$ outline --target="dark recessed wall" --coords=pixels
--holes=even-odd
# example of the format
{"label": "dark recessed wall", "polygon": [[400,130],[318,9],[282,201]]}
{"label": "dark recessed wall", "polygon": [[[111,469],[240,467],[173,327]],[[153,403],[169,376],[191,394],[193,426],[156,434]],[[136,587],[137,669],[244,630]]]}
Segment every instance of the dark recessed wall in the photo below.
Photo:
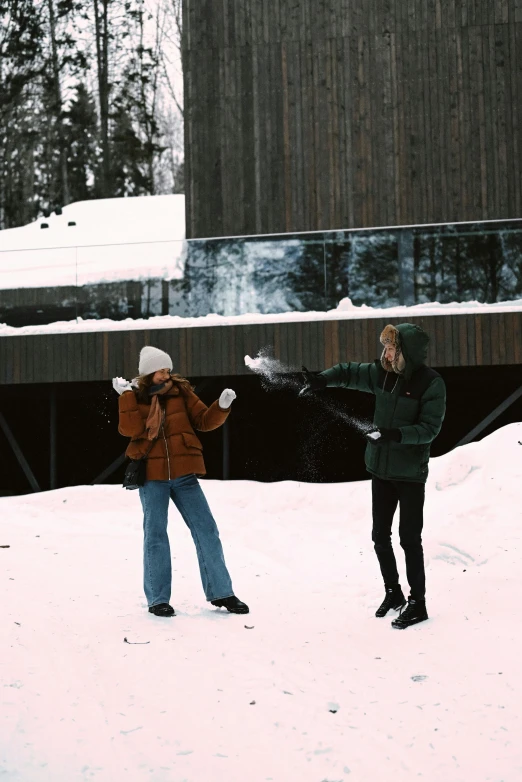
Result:
{"label": "dark recessed wall", "polygon": [[[257,376],[237,377],[192,378],[204,402],[210,404],[226,386],[234,388],[238,394],[229,421],[230,445],[230,478],[262,481],[296,480],[310,482],[330,482],[360,480],[368,477],[364,467],[364,441],[349,427],[332,418],[318,401],[298,399],[291,391],[264,391]],[[117,433],[117,397],[109,383],[55,384],[57,399],[57,486],[88,484],[124,451],[127,440]],[[432,449],[433,457],[447,452],[520,385],[520,368],[516,366],[439,369],[448,389],[448,409],[443,428]],[[0,408],[42,488],[49,489],[49,395],[52,385],[0,386]],[[0,430],[0,495],[29,493],[30,487],[4,436]],[[372,395],[332,388],[325,393],[339,409],[358,417],[372,417],[374,400]],[[209,478],[221,479],[223,475],[222,430],[201,434]],[[509,423],[522,420],[522,398],[482,433],[478,439]],[[120,467],[106,482],[121,483],[124,468]]]}
{"label": "dark recessed wall", "polygon": [[187,237],[199,237],[521,217],[522,211],[522,5],[519,0],[434,0],[427,2],[349,0],[184,0],[183,34]]}

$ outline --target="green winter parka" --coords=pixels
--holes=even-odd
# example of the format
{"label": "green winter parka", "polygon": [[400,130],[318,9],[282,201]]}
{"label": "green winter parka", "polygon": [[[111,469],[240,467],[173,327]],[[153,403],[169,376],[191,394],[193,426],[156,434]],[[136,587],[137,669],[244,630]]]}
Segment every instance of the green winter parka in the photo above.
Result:
{"label": "green winter parka", "polygon": [[401,433],[401,442],[392,441],[377,445],[368,443],[365,454],[366,469],[372,474],[382,479],[412,481],[426,483],[431,443],[440,432],[446,409],[446,390],[444,380],[436,371],[425,365],[429,337],[421,328],[413,324],[403,323],[396,327],[400,334],[401,348],[405,361],[405,368],[402,375],[386,371],[378,360],[372,363],[359,363],[353,362],[339,364],[321,373],[326,379],[328,387],[341,387],[375,394],[376,400],[373,424],[378,428],[398,428]]}

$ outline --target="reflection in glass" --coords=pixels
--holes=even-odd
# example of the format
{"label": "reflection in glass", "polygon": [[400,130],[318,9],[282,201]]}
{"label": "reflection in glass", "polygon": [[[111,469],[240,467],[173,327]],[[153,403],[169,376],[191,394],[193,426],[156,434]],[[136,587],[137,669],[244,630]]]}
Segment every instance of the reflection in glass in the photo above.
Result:
{"label": "reflection in glass", "polygon": [[506,223],[450,225],[429,232],[422,230],[416,231],[415,252],[415,294],[417,302],[440,301],[441,303],[466,301],[493,302],[519,298],[522,294],[522,228],[519,220]]}
{"label": "reflection in glass", "polygon": [[74,318],[147,318],[159,315],[195,317],[214,313],[227,316],[255,313],[265,314],[298,311],[326,311],[335,309],[347,297],[355,306],[388,307],[430,302],[494,302],[522,298],[522,220],[505,221],[408,227],[182,241],[161,241],[54,248],[0,251],[0,322],[16,326],[46,323]]}

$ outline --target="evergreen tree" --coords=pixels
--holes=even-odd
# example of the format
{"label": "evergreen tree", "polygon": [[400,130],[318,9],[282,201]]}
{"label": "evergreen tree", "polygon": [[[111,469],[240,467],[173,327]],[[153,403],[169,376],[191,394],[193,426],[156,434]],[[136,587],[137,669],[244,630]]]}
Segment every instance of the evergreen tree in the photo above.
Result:
{"label": "evergreen tree", "polygon": [[[133,165],[129,166],[129,171],[136,172],[135,186],[139,188],[145,186],[147,192],[153,195],[156,191],[156,166],[166,148],[161,142],[161,133],[159,124],[160,72],[160,55],[163,36],[162,10],[158,10],[155,17],[146,12],[143,0],[127,0],[126,8],[131,27],[129,32],[130,54],[120,82],[117,100],[119,117],[123,112],[132,125],[134,137],[141,143],[133,143]],[[146,22],[154,26],[154,38],[146,34]]]}
{"label": "evergreen tree", "polygon": [[110,76],[109,47],[114,38],[114,34],[110,22],[110,9],[116,5],[109,0],[93,0],[94,32],[97,70],[96,75],[97,79],[101,156],[97,186],[98,197],[108,197],[114,194],[111,184],[111,154],[109,130],[110,112],[110,97],[111,85]]}
{"label": "evergreen tree", "polygon": [[65,116],[68,155],[67,160],[70,193],[72,201],[86,200],[96,196],[95,181],[95,176],[98,165],[98,120],[94,101],[88,89],[82,82],[75,87],[76,93],[69,106]]}
{"label": "evergreen tree", "polygon": [[33,188],[34,156],[35,145],[37,141],[34,118],[36,101],[33,86],[42,69],[43,30],[37,0],[0,0],[0,228],[12,227],[33,219],[35,210],[35,196]]}
{"label": "evergreen tree", "polygon": [[399,304],[398,242],[396,234],[383,231],[379,231],[374,233],[354,234],[351,241],[349,265],[350,295],[353,304],[360,306],[364,304],[371,306],[394,306]]}
{"label": "evergreen tree", "polygon": [[113,125],[111,141],[111,195],[120,197],[127,196],[133,196],[149,194],[151,189],[151,184],[144,166],[146,155],[143,145],[134,128],[131,116],[124,105],[117,105],[112,116]]}

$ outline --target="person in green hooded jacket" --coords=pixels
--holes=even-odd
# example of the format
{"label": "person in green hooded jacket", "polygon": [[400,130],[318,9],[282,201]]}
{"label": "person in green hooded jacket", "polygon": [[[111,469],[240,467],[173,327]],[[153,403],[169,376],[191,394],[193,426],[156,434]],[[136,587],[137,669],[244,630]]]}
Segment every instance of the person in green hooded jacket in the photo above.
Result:
{"label": "person in green hooded jacket", "polygon": [[[390,609],[402,611],[391,626],[402,629],[428,618],[425,597],[425,573],[422,543],[423,511],[431,443],[439,434],[445,414],[446,392],[444,380],[437,372],[425,364],[429,339],[425,331],[417,325],[404,323],[397,326],[387,325],[379,336],[383,349],[381,359],[371,363],[341,363],[320,373],[311,373],[303,367],[305,384],[299,394],[305,394],[331,387],[354,389],[374,394],[376,398],[373,430],[367,433],[365,464],[372,477],[372,507],[373,523],[372,536],[385,587],[385,597],[375,616],[384,617]],[[407,607],[400,583],[391,540],[392,521],[398,504],[400,508],[399,537],[405,556],[407,577],[410,589]]]}

